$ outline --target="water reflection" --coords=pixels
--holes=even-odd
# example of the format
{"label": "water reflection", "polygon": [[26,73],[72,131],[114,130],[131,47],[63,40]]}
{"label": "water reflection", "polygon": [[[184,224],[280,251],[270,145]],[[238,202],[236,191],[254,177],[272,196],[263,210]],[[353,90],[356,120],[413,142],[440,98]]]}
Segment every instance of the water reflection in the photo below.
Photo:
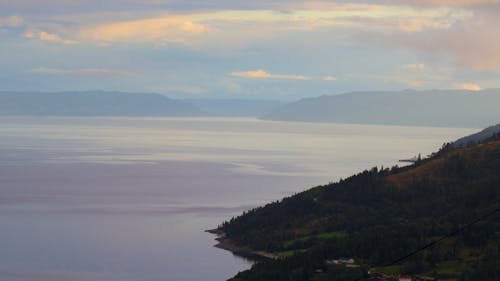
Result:
{"label": "water reflection", "polygon": [[204,231],[248,209],[302,190],[307,187],[328,182],[375,165],[389,166],[397,163],[397,159],[434,151],[442,144],[474,130],[460,129],[269,122],[250,119],[210,118],[2,118],[0,129],[0,219],[2,226],[0,233],[0,276],[8,280],[187,280],[224,280],[250,266],[251,261],[213,247],[215,238]]}

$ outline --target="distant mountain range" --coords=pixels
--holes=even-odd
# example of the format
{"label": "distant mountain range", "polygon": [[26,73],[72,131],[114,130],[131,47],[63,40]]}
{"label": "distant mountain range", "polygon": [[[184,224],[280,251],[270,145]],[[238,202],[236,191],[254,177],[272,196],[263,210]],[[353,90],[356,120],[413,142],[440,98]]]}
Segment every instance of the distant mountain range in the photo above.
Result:
{"label": "distant mountain range", "polygon": [[481,128],[500,122],[500,89],[492,89],[475,92],[460,90],[441,90],[419,91],[409,90],[393,92],[356,92],[338,95],[303,99],[286,105],[262,117],[267,120],[350,123],[428,126],[465,127]]}
{"label": "distant mountain range", "polygon": [[256,117],[264,115],[286,103],[278,101],[256,100],[221,99],[188,99],[182,100],[169,98],[159,94],[149,93],[135,93],[100,91],[87,91],[81,92],[75,91],[73,92],[0,92],[0,116],[91,116],[220,116],[243,117]]}
{"label": "distant mountain range", "polygon": [[141,93],[108,92],[100,91],[87,91],[85,92],[61,92],[53,93],[31,92],[0,92],[0,114],[5,116],[9,115],[13,116],[20,115],[43,116],[199,116],[205,114],[194,105],[182,101],[171,99],[159,94]]}
{"label": "distant mountain range", "polygon": [[239,117],[259,117],[265,120],[312,122],[325,122],[423,126],[464,127],[480,128],[500,122],[500,89],[475,92],[458,90],[415,91],[411,90],[395,92],[356,92],[332,96],[324,96],[303,99],[290,103],[279,101],[231,99],[172,99],[159,94],[149,93],[134,93],[101,91],[43,92],[0,92],[0,116],[170,116],[216,116]]}

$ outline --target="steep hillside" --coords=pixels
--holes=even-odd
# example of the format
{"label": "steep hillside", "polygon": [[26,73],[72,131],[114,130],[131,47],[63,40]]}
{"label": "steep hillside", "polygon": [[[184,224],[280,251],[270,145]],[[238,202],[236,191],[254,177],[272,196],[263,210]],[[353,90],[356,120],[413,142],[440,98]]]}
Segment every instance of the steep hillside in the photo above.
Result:
{"label": "steep hillside", "polygon": [[[494,264],[500,264],[500,212],[490,213],[500,208],[500,140],[496,139],[483,144],[462,148],[445,145],[434,157],[420,161],[409,167],[386,169],[373,168],[339,182],[317,187],[263,207],[252,210],[221,225],[219,231],[227,235],[225,239],[236,245],[274,254],[281,258],[274,260],[265,260],[254,265],[252,269],[238,274],[234,280],[354,280],[367,276],[367,270],[394,273],[423,274],[451,280],[500,280],[500,270]],[[342,257],[354,258],[356,266],[348,267],[334,263]],[[398,261],[403,256],[439,239],[443,240],[431,247]],[[462,230],[463,225],[477,221]],[[485,278],[476,279],[479,273]]]}
{"label": "steep hillside", "polygon": [[324,122],[371,124],[411,125],[424,126],[462,127],[483,128],[500,120],[500,90],[494,89],[475,92],[459,90],[406,91],[394,92],[357,92],[331,96],[323,96],[305,99],[286,105],[263,117],[263,119],[289,121]]}

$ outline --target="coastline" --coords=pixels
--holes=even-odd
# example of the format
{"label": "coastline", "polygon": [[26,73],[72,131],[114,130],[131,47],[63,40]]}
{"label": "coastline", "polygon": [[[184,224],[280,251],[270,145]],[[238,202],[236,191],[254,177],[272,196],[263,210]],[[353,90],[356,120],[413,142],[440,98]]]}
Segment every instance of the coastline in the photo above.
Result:
{"label": "coastline", "polygon": [[218,242],[214,246],[214,247],[228,251],[235,255],[250,259],[250,260],[257,261],[260,259],[270,259],[275,260],[281,258],[278,255],[270,252],[260,251],[256,251],[247,247],[241,246],[236,245],[231,239],[227,237],[226,233],[222,230],[217,228],[204,231],[218,236],[214,239]]}

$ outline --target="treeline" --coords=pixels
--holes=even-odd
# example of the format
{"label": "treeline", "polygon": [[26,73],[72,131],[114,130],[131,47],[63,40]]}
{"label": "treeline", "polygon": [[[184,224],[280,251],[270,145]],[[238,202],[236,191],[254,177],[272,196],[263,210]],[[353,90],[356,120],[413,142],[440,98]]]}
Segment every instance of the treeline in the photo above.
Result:
{"label": "treeline", "polygon": [[[329,280],[345,280],[337,276],[359,274],[350,269],[326,266],[325,260],[352,256],[361,267],[384,266],[414,250],[454,231],[500,206],[500,141],[495,136],[485,143],[465,148],[455,148],[451,145],[446,145],[432,158],[422,160],[409,167],[385,169],[373,168],[336,183],[316,187],[304,192],[247,212],[222,224],[221,228],[235,243],[256,249],[281,254],[284,259],[257,263],[251,270],[237,275],[240,280],[310,280],[335,272]],[[398,273],[424,273],[444,277],[451,272],[457,272],[453,277],[472,281],[479,271],[490,276],[482,280],[499,280],[491,277],[498,276],[498,268],[490,265],[500,256],[500,215],[496,214],[485,221],[481,221],[452,237],[396,265]]]}

